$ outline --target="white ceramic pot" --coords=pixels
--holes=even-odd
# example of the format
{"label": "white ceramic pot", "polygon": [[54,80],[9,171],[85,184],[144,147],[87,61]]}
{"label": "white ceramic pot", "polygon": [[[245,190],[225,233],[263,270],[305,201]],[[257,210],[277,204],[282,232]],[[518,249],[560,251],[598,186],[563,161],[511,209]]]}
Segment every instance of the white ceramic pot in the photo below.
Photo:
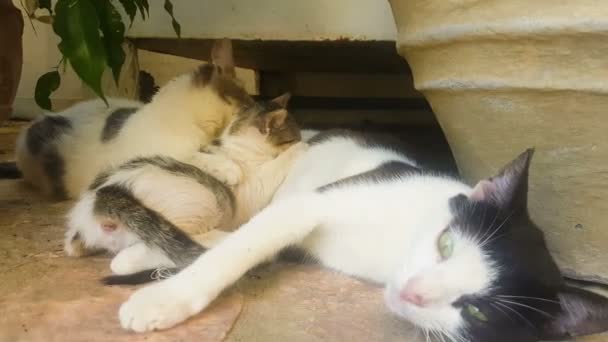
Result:
{"label": "white ceramic pot", "polygon": [[398,50],[412,68],[415,85],[429,100],[447,137],[462,174],[470,181],[489,176],[506,162],[528,147],[536,147],[531,173],[530,209],[533,218],[545,231],[551,249],[563,270],[569,275],[584,279],[608,282],[608,2],[604,0],[581,0],[571,1],[537,0],[390,0],[398,31]]}

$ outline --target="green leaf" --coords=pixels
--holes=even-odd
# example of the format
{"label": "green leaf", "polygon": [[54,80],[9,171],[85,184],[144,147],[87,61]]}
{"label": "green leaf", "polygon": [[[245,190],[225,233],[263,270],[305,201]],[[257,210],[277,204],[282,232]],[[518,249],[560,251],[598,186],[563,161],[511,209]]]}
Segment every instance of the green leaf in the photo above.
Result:
{"label": "green leaf", "polygon": [[146,18],[146,13],[147,13],[145,9],[144,0],[133,0],[138,8],[142,18],[144,21]]}
{"label": "green leaf", "polygon": [[51,3],[51,0],[39,0],[39,8],[47,9],[52,16],[53,13],[52,7]]}
{"label": "green leaf", "polygon": [[91,1],[101,1],[99,0],[58,0],[55,9],[55,19],[53,25],[54,31],[61,39],[58,48],[80,78],[87,85],[101,98],[107,103],[101,87],[101,80],[106,64],[106,52],[102,38],[100,34],[100,22],[94,6]]}
{"label": "green leaf", "polygon": [[136,5],[134,1],[135,0],[119,0],[126,12],[130,19],[131,23],[132,23],[135,17],[137,9]]}
{"label": "green leaf", "polygon": [[117,85],[119,80],[120,72],[125,60],[125,54],[121,44],[124,42],[125,27],[122,21],[122,17],[110,1],[105,1],[93,0],[99,19],[100,24],[100,28],[103,34],[103,41],[107,55],[107,62],[112,71],[114,79]]}
{"label": "green leaf", "polygon": [[149,17],[149,4],[147,0],[141,0],[142,3],[148,17]]}
{"label": "green leaf", "polygon": [[50,95],[59,88],[61,80],[60,75],[58,71],[54,71],[46,73],[39,78],[36,84],[35,91],[35,101],[37,105],[46,110],[52,110],[52,104],[50,99]]}
{"label": "green leaf", "polygon": [[174,16],[173,9],[173,5],[170,0],[165,0],[164,7],[165,11],[171,16],[172,20],[172,25],[176,34],[180,39],[181,37],[181,26],[177,21]]}

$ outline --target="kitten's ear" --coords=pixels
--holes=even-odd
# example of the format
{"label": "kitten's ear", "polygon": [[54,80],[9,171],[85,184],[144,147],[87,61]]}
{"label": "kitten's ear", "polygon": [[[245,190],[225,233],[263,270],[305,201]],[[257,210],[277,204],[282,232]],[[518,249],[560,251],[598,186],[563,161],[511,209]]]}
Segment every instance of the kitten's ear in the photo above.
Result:
{"label": "kitten's ear", "polygon": [[474,201],[489,201],[494,203],[500,208],[508,209],[523,208],[527,208],[528,178],[530,162],[535,149],[528,149],[508,164],[496,175],[488,179],[480,181],[474,188],[469,198]]}
{"label": "kitten's ear", "polygon": [[280,128],[284,125],[287,118],[288,114],[287,110],[283,109],[279,109],[264,114],[261,119],[260,123],[258,127],[261,133],[266,134],[270,132],[274,129]]}
{"label": "kitten's ear", "polygon": [[276,104],[282,108],[287,108],[288,103],[291,97],[291,94],[288,92],[285,93],[271,100],[271,102],[275,103]]}
{"label": "kitten's ear", "polygon": [[573,337],[593,334],[608,331],[608,298],[586,290],[565,286],[558,294],[561,308],[560,312],[556,315],[542,328],[540,340],[559,340]]}
{"label": "kitten's ear", "polygon": [[232,45],[231,40],[224,38],[225,39],[216,40],[213,44],[211,54],[211,62],[215,65],[219,66],[224,74],[232,77],[236,76],[234,64]]}

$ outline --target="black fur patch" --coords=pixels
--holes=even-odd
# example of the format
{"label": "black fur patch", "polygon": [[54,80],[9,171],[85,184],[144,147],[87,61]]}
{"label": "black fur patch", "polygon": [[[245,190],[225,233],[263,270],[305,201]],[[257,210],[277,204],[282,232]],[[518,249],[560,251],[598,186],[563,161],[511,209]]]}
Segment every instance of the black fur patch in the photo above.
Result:
{"label": "black fur patch", "polygon": [[161,250],[177,265],[181,267],[186,266],[207,250],[204,247],[195,242],[185,233],[159,213],[143,205],[132,193],[128,188],[122,185],[109,185],[96,190],[96,197],[93,210],[96,215],[115,219],[123,224],[129,230],[138,236],[146,245],[155,247]]}
{"label": "black fur patch", "polygon": [[130,274],[122,275],[113,275],[102,278],[102,282],[106,285],[138,285],[147,283],[158,280],[164,279],[172,276],[178,273],[180,269],[178,268],[163,268],[159,269],[153,269],[145,270],[138,272]]}
{"label": "black fur patch", "polygon": [[458,229],[459,233],[485,242],[481,244],[488,257],[499,266],[500,273],[488,292],[480,296],[463,296],[452,304],[458,308],[463,308],[470,304],[480,309],[487,318],[487,322],[481,322],[466,314],[466,310],[462,310],[462,316],[468,324],[468,340],[475,342],[489,341],[504,342],[517,341],[530,342],[539,340],[539,329],[549,323],[551,316],[557,316],[560,309],[556,290],[564,284],[560,272],[548,251],[541,230],[530,220],[526,210],[509,211],[500,209],[493,205],[485,202],[473,202],[463,195],[459,195],[450,200],[450,205],[454,218],[449,229]]}
{"label": "black fur patch", "polygon": [[424,173],[423,170],[412,165],[399,161],[390,161],[384,163],[377,167],[369,171],[354,175],[323,186],[317,189],[318,192],[325,192],[329,190],[361,184],[378,183],[387,181],[416,175],[420,175]]}
{"label": "black fur patch", "polygon": [[217,72],[217,67],[213,64],[209,63],[205,64],[199,66],[197,70],[194,72],[192,80],[194,85],[198,87],[205,87],[210,84],[215,72]]}
{"label": "black fur patch", "polygon": [[57,138],[66,132],[72,129],[72,125],[69,119],[62,116],[54,115],[45,115],[42,119],[32,124],[28,129],[26,136],[26,143],[29,150],[33,155],[37,155],[43,151],[47,147],[53,144]]}
{"label": "black fur patch", "polygon": [[135,113],[139,109],[134,107],[129,108],[119,108],[112,112],[107,118],[101,134],[101,138],[100,138],[102,142],[107,142],[111,140],[117,136],[124,125],[131,115]]}
{"label": "black fur patch", "polygon": [[150,103],[154,95],[158,92],[160,88],[156,84],[153,76],[149,73],[145,71],[139,71],[139,77],[138,81],[139,89],[139,100],[144,103]]}
{"label": "black fur patch", "polygon": [[50,185],[51,183],[51,194],[55,199],[64,200],[68,198],[67,192],[64,184],[65,164],[64,160],[55,147],[47,148],[41,157],[42,167],[49,180]]}
{"label": "black fur patch", "polygon": [[143,157],[132,160],[120,166],[114,170],[104,172],[97,176],[89,188],[93,190],[105,183],[113,173],[122,170],[128,170],[140,168],[148,165],[152,165],[171,173],[177,176],[186,177],[196,180],[200,184],[211,190],[216,195],[219,205],[225,210],[231,210],[234,214],[236,207],[235,197],[230,188],[212,176],[199,169],[192,165],[181,162],[173,158],[167,157],[156,156],[154,157]]}
{"label": "black fur patch", "polygon": [[3,179],[17,179],[22,178],[22,174],[21,172],[17,167],[16,163],[14,162],[0,162],[0,178]]}
{"label": "black fur patch", "polygon": [[56,147],[56,140],[62,135],[72,130],[72,125],[69,119],[62,116],[54,115],[45,115],[42,119],[32,124],[28,129],[26,136],[26,143],[29,150],[34,156],[39,156],[42,168],[48,178],[51,185],[51,194],[54,198],[62,200],[67,198],[67,194],[63,180],[65,172],[65,162]]}

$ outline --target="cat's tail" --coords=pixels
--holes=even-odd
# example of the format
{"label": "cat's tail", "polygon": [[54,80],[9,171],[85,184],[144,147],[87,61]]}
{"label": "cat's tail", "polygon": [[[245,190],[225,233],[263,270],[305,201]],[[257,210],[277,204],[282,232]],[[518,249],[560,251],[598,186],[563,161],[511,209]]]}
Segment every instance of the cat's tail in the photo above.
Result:
{"label": "cat's tail", "polygon": [[168,278],[178,273],[182,269],[177,267],[170,268],[161,268],[151,269],[145,270],[130,274],[120,275],[113,275],[102,278],[101,281],[106,285],[138,285],[147,283]]}
{"label": "cat's tail", "polygon": [[15,161],[11,162],[0,162],[0,179],[17,179],[22,178],[22,174],[20,170],[18,168]]}

